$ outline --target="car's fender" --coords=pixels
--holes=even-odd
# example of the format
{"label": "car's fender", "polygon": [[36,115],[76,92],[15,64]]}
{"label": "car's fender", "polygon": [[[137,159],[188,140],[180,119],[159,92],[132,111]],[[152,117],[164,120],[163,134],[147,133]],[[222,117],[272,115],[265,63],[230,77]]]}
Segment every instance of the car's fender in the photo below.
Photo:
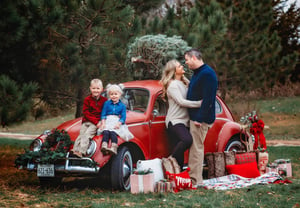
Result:
{"label": "car's fender", "polygon": [[[133,157],[134,155],[138,153],[133,151],[137,151],[137,149],[144,155],[139,155],[139,157],[147,158],[149,156],[149,152],[146,151],[147,149],[143,143],[142,142],[142,141],[135,137],[128,141],[125,140],[119,137],[118,138],[118,146],[127,146],[132,152]],[[93,138],[93,140],[97,143],[97,147],[95,153],[92,157],[99,165],[101,167],[102,167],[109,162],[112,156],[110,155],[103,155],[101,151],[102,137],[102,135],[98,135]],[[112,141],[109,141],[109,146],[111,142]]]}
{"label": "car's fender", "polygon": [[217,152],[221,152],[225,151],[226,146],[230,139],[235,135],[243,133],[242,130],[243,130],[241,125],[235,122],[233,122],[229,121],[231,122],[226,122],[223,126],[219,133],[218,139],[217,141],[216,148]]}
{"label": "car's fender", "polygon": [[[133,147],[134,144],[135,148],[138,148],[141,153],[142,153],[144,158],[148,158],[149,156],[149,152],[148,152],[146,147],[142,142],[141,140],[135,137],[134,138],[130,140],[126,143],[125,144],[126,146],[130,145],[129,146]],[[131,150],[132,150],[132,148],[128,148]],[[132,154],[134,154],[133,152]]]}

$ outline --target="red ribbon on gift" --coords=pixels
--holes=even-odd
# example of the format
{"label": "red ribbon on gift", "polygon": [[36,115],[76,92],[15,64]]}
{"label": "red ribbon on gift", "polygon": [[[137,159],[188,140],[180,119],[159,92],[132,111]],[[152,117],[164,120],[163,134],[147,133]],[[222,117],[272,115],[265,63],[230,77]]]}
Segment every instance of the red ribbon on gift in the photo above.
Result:
{"label": "red ribbon on gift", "polygon": [[257,149],[258,147],[258,140],[260,144],[260,148],[267,149],[265,135],[264,137],[263,130],[265,125],[263,121],[262,120],[258,120],[253,122],[251,128],[250,126],[250,130],[251,134],[253,134],[255,138],[254,149]]}

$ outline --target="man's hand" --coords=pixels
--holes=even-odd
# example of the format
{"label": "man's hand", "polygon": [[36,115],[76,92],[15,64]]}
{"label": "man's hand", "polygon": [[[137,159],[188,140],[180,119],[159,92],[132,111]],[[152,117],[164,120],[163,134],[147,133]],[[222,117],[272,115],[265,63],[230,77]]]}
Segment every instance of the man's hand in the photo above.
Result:
{"label": "man's hand", "polygon": [[197,127],[201,127],[201,123],[200,123],[196,121],[194,121],[194,125]]}

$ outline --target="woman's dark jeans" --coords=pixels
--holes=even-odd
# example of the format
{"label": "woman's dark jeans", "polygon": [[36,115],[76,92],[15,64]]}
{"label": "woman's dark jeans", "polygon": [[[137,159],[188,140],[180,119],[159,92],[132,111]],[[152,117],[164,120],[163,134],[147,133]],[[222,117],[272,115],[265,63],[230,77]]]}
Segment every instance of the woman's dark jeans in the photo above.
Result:
{"label": "woman's dark jeans", "polygon": [[182,169],[184,162],[184,152],[188,149],[189,149],[192,144],[193,140],[193,139],[188,128],[183,124],[181,123],[173,125],[172,125],[171,121],[170,123],[169,121],[167,130],[168,130],[169,137],[171,141],[174,145],[175,147],[172,153],[172,156],[176,159],[178,163],[181,168]]}

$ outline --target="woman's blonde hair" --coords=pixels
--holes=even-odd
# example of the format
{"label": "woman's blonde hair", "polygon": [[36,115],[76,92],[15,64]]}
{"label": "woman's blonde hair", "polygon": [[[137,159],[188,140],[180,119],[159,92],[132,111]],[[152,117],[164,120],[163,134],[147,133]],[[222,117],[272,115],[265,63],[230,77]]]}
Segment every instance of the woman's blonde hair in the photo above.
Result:
{"label": "woman's blonde hair", "polygon": [[[159,81],[162,83],[163,87],[163,91],[162,96],[164,99],[167,98],[166,94],[168,86],[169,86],[170,82],[170,81],[175,79],[175,74],[177,65],[181,63],[177,60],[173,59],[173,60],[168,61],[165,66],[163,71],[161,80]],[[188,83],[187,77],[186,79],[184,75],[181,78],[181,80],[187,87]]]}

